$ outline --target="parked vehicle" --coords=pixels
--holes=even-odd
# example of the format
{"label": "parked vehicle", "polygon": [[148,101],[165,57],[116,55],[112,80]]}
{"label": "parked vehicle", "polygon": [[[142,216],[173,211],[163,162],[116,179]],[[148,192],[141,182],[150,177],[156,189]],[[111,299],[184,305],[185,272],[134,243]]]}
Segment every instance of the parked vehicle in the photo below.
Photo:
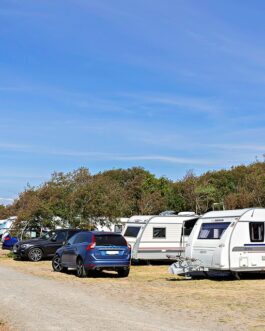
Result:
{"label": "parked vehicle", "polygon": [[168,260],[167,254],[175,254],[175,255],[183,253],[185,249],[185,244],[190,233],[199,216],[192,212],[183,212],[176,215],[171,214],[167,216],[160,215],[156,216],[151,216],[141,219],[134,218],[129,220],[123,234],[126,239],[132,246],[132,259],[137,260]]}
{"label": "parked vehicle", "polygon": [[18,217],[14,216],[7,219],[1,220],[0,221],[0,240],[4,234],[9,231],[12,226],[14,222],[17,218]]}
{"label": "parked vehicle", "polygon": [[16,237],[12,237],[11,234],[7,233],[5,233],[2,237],[2,249],[10,249],[10,251],[17,242],[18,242],[18,238]]}
{"label": "parked vehicle", "polygon": [[83,277],[87,275],[92,271],[112,270],[117,271],[120,277],[128,277],[130,269],[131,249],[124,237],[120,234],[109,232],[87,231],[83,231],[70,238],[64,246],[57,250],[52,262],[53,269],[58,272],[63,271],[69,268],[75,268],[78,277]]}
{"label": "parked vehicle", "polygon": [[29,240],[24,240],[19,242],[15,244],[13,248],[13,252],[19,257],[28,259],[31,261],[36,262],[41,260],[44,258],[48,258],[53,257],[57,249],[59,248],[68,240],[75,234],[81,231],[77,229],[61,229],[57,230],[50,231],[41,236],[41,237]]}
{"label": "parked vehicle", "polygon": [[178,261],[170,267],[170,272],[174,274],[191,275],[195,274],[199,271],[206,273],[210,273],[219,272],[217,274],[231,272],[238,278],[240,273],[247,272],[265,272],[265,240],[264,235],[265,229],[265,209],[253,208],[246,209],[208,212],[199,219],[195,225],[188,239],[185,251],[185,261]]}

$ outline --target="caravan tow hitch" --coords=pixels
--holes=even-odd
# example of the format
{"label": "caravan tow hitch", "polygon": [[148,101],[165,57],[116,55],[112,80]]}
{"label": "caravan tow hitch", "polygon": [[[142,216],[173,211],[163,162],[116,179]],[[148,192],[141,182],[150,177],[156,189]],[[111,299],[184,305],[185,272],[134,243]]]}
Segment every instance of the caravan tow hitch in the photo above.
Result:
{"label": "caravan tow hitch", "polygon": [[192,258],[188,258],[181,256],[172,256],[168,255],[166,256],[170,259],[175,259],[176,261],[169,267],[168,272],[171,274],[183,276],[187,279],[191,279],[191,277],[193,273],[205,271],[200,260]]}

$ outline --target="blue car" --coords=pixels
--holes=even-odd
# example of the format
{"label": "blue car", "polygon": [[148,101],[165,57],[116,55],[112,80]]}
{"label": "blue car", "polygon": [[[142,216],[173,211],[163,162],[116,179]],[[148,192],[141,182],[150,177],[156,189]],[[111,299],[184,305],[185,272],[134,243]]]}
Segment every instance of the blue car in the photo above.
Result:
{"label": "blue car", "polygon": [[3,243],[2,244],[2,249],[10,249],[10,251],[17,242],[18,242],[18,238],[17,237],[13,237],[9,234],[8,234],[3,237],[5,238],[2,238]]}
{"label": "blue car", "polygon": [[87,231],[82,231],[70,238],[65,245],[57,250],[52,262],[53,270],[57,272],[65,271],[69,268],[76,269],[76,273],[78,277],[84,277],[89,275],[93,271],[112,270],[116,271],[120,277],[127,277],[130,271],[131,253],[131,248],[126,241],[124,237],[120,234],[109,232]]}

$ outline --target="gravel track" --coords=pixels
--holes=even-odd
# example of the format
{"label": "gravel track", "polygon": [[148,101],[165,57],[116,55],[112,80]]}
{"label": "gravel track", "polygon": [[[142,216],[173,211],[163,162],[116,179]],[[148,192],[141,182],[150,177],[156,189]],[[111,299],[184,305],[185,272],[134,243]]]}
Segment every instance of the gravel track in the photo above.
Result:
{"label": "gravel track", "polygon": [[97,288],[81,287],[77,285],[47,279],[37,276],[25,274],[17,270],[4,266],[0,266],[1,315],[7,320],[11,328],[24,331],[39,330],[43,331],[50,330],[102,330],[117,331],[121,330],[164,331],[176,330],[183,331],[192,330],[192,328],[185,326],[185,321],[180,321],[177,317],[173,320],[162,314],[154,314],[129,304],[120,303],[117,298],[111,299],[104,295],[104,290]]}

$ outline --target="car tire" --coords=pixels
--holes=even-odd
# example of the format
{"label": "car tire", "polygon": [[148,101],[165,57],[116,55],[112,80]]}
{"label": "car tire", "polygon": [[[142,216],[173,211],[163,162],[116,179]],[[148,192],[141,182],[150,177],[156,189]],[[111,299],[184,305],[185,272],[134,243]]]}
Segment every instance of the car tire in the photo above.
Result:
{"label": "car tire", "polygon": [[61,263],[61,259],[59,255],[56,254],[53,258],[52,261],[52,267],[55,272],[66,272],[67,270],[67,268],[66,267],[62,267]]}
{"label": "car tire", "polygon": [[87,276],[87,273],[84,266],[83,260],[80,258],[78,258],[76,264],[76,273],[77,277],[82,278],[83,278]]}
{"label": "car tire", "polygon": [[130,268],[120,268],[122,269],[118,269],[118,276],[121,277],[128,277],[130,270]]}
{"label": "car tire", "polygon": [[38,262],[38,261],[42,260],[43,256],[43,251],[39,248],[35,247],[37,248],[31,248],[28,253],[28,257],[30,261],[34,262]]}

